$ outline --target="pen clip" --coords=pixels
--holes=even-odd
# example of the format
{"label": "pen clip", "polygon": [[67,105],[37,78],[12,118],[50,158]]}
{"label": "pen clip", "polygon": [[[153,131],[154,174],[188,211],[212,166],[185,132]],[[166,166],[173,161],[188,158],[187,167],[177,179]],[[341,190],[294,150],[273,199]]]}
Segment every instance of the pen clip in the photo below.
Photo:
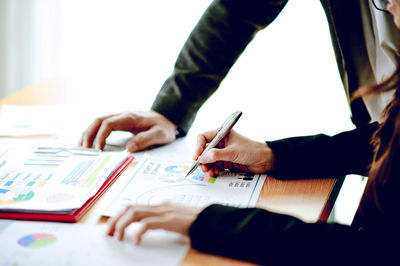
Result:
{"label": "pen clip", "polygon": [[236,120],[238,120],[240,117],[242,113],[241,111],[236,111],[236,112],[230,115],[224,122],[218,130],[218,132],[222,130],[228,123],[232,123],[230,122],[235,119]]}
{"label": "pen clip", "polygon": [[227,123],[228,125],[228,122],[232,119],[235,114],[231,114],[223,123],[218,130],[218,132],[222,130],[226,125]]}

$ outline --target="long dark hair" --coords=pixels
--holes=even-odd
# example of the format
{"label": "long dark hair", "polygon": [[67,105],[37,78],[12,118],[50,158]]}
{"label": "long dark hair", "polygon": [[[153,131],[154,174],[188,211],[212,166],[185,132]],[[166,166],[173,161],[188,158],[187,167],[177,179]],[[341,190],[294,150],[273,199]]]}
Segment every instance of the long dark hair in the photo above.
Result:
{"label": "long dark hair", "polygon": [[394,197],[398,192],[400,180],[400,64],[393,74],[383,82],[375,85],[361,88],[352,96],[356,98],[366,95],[370,95],[395,90],[391,101],[385,108],[382,113],[382,122],[372,137],[371,142],[374,148],[374,156],[369,170],[368,181],[364,195],[360,205],[359,212],[370,222],[380,224],[386,221],[395,214],[398,207],[398,201],[396,202]]}

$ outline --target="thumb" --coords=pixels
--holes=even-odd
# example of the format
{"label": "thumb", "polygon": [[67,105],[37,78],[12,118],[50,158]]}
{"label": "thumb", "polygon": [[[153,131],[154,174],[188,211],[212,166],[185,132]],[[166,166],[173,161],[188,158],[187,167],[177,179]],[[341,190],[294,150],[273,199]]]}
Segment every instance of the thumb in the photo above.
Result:
{"label": "thumb", "polygon": [[199,158],[199,162],[202,164],[210,164],[219,161],[236,162],[238,156],[237,155],[236,151],[230,148],[223,148],[219,149],[217,148],[213,148],[203,153]]}

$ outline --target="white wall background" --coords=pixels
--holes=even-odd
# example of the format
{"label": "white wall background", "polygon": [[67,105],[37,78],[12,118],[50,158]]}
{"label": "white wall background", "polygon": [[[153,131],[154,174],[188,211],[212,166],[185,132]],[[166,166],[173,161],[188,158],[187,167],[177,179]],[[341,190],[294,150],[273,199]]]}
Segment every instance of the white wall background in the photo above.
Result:
{"label": "white wall background", "polygon": [[[211,0],[152,0],[148,1],[122,0],[0,0],[0,18],[5,22],[6,30],[1,35],[2,63],[5,70],[0,73],[0,92],[4,95],[31,84],[51,80],[62,80],[73,92],[70,101],[98,106],[108,105],[104,110],[141,110],[149,108],[158,90],[172,70],[176,57],[186,38]],[[196,134],[201,131],[216,127],[233,111],[241,110],[245,113],[237,125],[236,130],[253,138],[261,140],[323,132],[329,134],[352,128],[349,111],[336,66],[325,16],[318,0],[291,0],[276,21],[265,30],[259,33],[233,68],[219,90],[202,108],[191,133]]]}
{"label": "white wall background", "polygon": [[59,32],[58,21],[60,12],[59,5],[59,1],[45,0],[0,0],[0,97],[11,94],[24,87],[46,80],[53,79],[59,76],[60,73],[57,68],[59,51],[58,52]]}

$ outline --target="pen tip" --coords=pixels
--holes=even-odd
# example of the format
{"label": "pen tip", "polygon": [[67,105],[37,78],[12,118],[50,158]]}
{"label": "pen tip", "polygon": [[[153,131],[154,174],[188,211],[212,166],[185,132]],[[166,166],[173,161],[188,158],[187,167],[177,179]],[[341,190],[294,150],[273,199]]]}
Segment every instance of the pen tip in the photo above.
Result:
{"label": "pen tip", "polygon": [[189,176],[193,171],[193,168],[191,169],[186,173],[185,178]]}

